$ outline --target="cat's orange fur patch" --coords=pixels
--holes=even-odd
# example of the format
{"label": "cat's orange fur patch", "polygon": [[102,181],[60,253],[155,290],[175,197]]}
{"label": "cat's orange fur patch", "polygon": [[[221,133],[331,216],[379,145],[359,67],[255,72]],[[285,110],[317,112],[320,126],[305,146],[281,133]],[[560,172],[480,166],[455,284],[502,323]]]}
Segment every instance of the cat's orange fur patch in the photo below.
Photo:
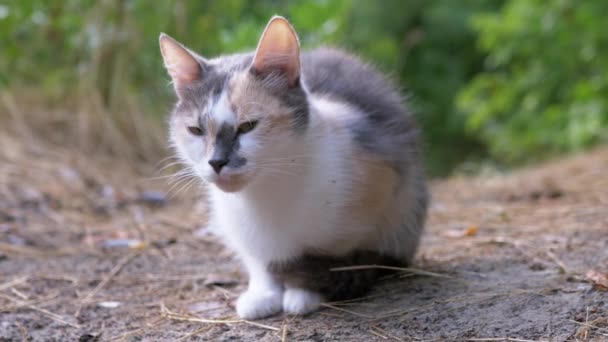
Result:
{"label": "cat's orange fur patch", "polygon": [[284,114],[292,111],[287,107],[277,98],[260,86],[256,80],[251,77],[248,73],[241,73],[233,78],[230,84],[229,101],[231,107],[237,115],[240,122],[250,121],[257,118],[251,115],[259,115],[264,117],[264,124],[260,128],[262,134],[267,134],[271,132],[285,131],[291,129],[293,122],[292,116]]}
{"label": "cat's orange fur patch", "polygon": [[397,175],[394,169],[388,163],[370,158],[365,151],[355,150],[353,158],[356,162],[357,167],[353,171],[358,181],[358,187],[353,200],[346,210],[351,210],[351,215],[356,215],[362,219],[377,218],[385,212],[387,206],[391,203],[391,198],[397,183]]}

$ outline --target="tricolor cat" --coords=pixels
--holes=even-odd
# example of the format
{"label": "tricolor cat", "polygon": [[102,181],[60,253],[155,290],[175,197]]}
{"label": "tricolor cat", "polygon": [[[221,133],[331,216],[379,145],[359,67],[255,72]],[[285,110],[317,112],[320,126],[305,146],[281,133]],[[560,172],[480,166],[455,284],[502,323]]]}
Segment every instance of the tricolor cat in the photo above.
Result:
{"label": "tricolor cat", "polygon": [[160,46],[165,65],[172,80],[178,99],[170,118],[170,138],[178,156],[206,183],[211,209],[211,224],[241,259],[249,274],[248,288],[235,303],[238,315],[245,319],[256,319],[279,313],[306,314],[318,308],[322,302],[362,296],[383,272],[376,268],[335,271],[338,267],[360,265],[407,265],[416,252],[425,221],[428,197],[422,164],[418,132],[399,92],[376,70],[353,56],[339,50],[323,48],[301,53],[297,35],[286,19],[276,16],[271,19],[262,35],[255,52],[207,59],[199,56],[165,34],[160,35]]}

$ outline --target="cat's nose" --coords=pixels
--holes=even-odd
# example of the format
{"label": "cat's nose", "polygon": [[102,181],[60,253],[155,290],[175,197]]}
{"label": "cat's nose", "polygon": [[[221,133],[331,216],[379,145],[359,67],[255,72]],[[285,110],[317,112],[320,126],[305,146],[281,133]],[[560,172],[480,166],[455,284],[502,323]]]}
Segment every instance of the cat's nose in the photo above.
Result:
{"label": "cat's nose", "polygon": [[217,174],[219,174],[221,170],[228,162],[228,160],[226,159],[212,159],[207,163],[209,163]]}

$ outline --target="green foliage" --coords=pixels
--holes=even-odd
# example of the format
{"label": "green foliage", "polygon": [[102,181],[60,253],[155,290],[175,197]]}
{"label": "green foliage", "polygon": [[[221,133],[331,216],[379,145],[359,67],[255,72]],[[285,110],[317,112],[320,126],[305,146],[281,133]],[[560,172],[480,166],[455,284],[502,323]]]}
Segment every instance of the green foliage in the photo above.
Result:
{"label": "green foliage", "polygon": [[475,47],[475,35],[468,25],[472,15],[481,11],[497,9],[502,1],[478,0],[465,0],[409,1],[391,0],[382,2],[385,6],[377,6],[375,2],[359,2],[354,8],[349,24],[351,33],[343,39],[360,53],[384,67],[384,70],[394,75],[407,90],[411,103],[424,132],[428,167],[434,175],[445,175],[465,159],[478,159],[484,155],[484,148],[476,136],[468,134],[465,130],[465,116],[454,107],[454,99],[458,92],[481,68],[483,56]]}
{"label": "green foliage", "polygon": [[459,106],[462,111],[470,113],[466,125],[471,133],[480,136],[497,159],[509,162],[518,162],[532,160],[552,153],[582,149],[607,137],[608,117],[608,35],[605,16],[608,11],[608,1],[530,0],[510,0],[500,12],[476,15],[472,25],[479,35],[479,47],[488,54],[484,72],[478,74],[462,92],[459,99]]}
{"label": "green foliage", "polygon": [[59,1],[22,0],[0,5],[0,86],[18,96],[26,89],[53,104],[77,103],[83,99],[92,99],[114,114],[112,121],[136,121],[136,116],[128,117],[124,112],[143,111],[154,120],[165,114],[173,96],[158,51],[158,33],[166,32],[204,56],[209,56],[253,49],[266,22],[274,14],[286,15],[297,29],[304,48],[325,44],[342,46],[360,55],[391,75],[395,82],[405,89],[424,134],[429,168],[432,174],[445,175],[463,161],[490,157],[495,161],[518,162],[548,151],[567,151],[585,147],[603,138],[608,121],[606,106],[608,31],[604,29],[602,14],[608,9],[606,1],[530,0],[395,0],[373,1],[362,0],[256,1],[171,0],[152,3],[144,0],[69,0]]}

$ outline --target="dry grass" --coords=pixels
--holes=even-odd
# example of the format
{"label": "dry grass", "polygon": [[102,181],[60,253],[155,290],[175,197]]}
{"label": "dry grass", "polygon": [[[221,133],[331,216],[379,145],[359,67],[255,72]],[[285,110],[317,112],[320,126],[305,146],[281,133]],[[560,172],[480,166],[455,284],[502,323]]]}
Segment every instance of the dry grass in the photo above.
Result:
{"label": "dry grass", "polygon": [[89,92],[88,96],[82,96],[72,103],[64,102],[57,108],[46,100],[33,95],[23,96],[32,93],[29,89],[22,89],[0,92],[0,125],[17,138],[38,146],[42,152],[49,143],[59,146],[67,146],[71,149],[87,154],[101,154],[127,161],[137,166],[133,161],[156,162],[166,151],[166,136],[161,117],[152,117],[136,105],[134,100],[125,95],[126,103],[116,108],[110,108],[102,104],[96,89],[92,88],[82,92]]}
{"label": "dry grass", "polygon": [[235,324],[246,324],[251,326],[274,331],[281,331],[281,329],[276,327],[271,326],[259,323],[241,319],[206,319],[194,316],[193,315],[181,314],[171,311],[161,302],[161,313],[163,316],[172,320],[194,322],[208,324],[228,324],[226,325]]}

